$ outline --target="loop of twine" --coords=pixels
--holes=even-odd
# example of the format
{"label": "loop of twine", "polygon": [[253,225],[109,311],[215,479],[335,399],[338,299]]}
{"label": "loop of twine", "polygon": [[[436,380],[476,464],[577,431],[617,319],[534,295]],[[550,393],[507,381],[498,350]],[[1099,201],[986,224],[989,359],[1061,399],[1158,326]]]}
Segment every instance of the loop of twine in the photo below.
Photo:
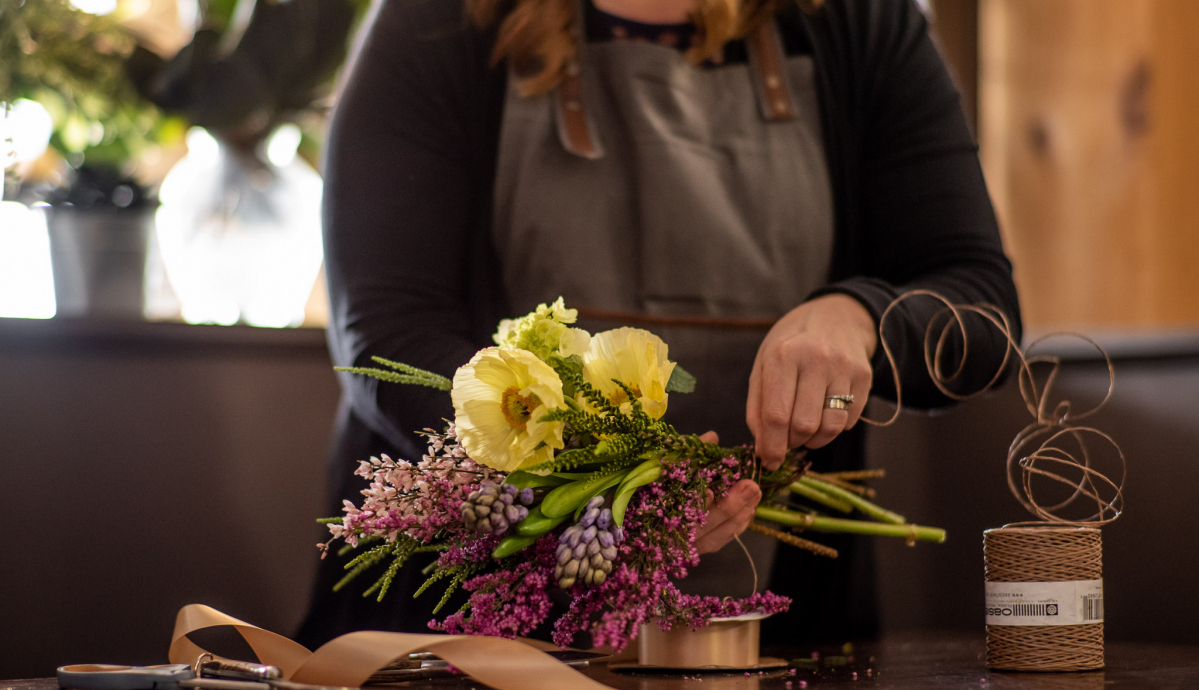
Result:
{"label": "loop of twine", "polygon": [[[902,410],[902,388],[895,356],[884,334],[887,319],[902,302],[920,296],[936,299],[945,306],[931,318],[925,331],[924,346],[925,365],[937,390],[953,400],[964,401],[988,392],[997,384],[1014,355],[1019,365],[1019,392],[1034,420],[1015,437],[1007,455],[1007,474],[1009,489],[1022,506],[1042,522],[1075,526],[1102,526],[1115,520],[1122,512],[1126,462],[1121,448],[1109,435],[1097,429],[1075,424],[1099,411],[1110,400],[1114,386],[1114,367],[1106,351],[1091,338],[1077,333],[1051,333],[1031,343],[1022,351],[1013,336],[1010,322],[1001,309],[989,304],[959,305],[930,290],[913,290],[900,295],[887,306],[879,320],[879,341],[892,372],[897,405],[889,419],[880,421],[862,417],[863,422],[883,428],[896,422]],[[1054,337],[1077,337],[1100,352],[1108,369],[1109,384],[1104,398],[1091,409],[1076,414],[1067,399],[1051,405],[1051,391],[1062,365],[1058,356],[1030,354],[1037,346]],[[988,383],[974,392],[958,393],[949,387],[965,370],[969,354],[969,336],[963,319],[966,314],[978,315],[998,330],[1006,341],[1003,359]],[[1118,482],[1092,466],[1092,455],[1085,440],[1097,438],[1115,450],[1120,461]],[[1071,496],[1051,505],[1043,505],[1033,488],[1037,478],[1070,488]],[[961,353],[956,368],[946,372],[946,358],[955,332],[961,336]],[[1081,499],[1094,504],[1094,512],[1084,517],[1071,519],[1063,512]],[[1033,371],[1035,364],[1050,367],[1040,387]],[[1070,442],[1077,448],[1073,453],[1062,446]]]}

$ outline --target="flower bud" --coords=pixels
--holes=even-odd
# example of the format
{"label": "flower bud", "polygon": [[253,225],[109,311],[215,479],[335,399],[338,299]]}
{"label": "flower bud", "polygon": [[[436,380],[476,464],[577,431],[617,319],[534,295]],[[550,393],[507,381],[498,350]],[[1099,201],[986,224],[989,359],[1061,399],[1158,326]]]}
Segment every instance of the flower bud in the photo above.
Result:
{"label": "flower bud", "polygon": [[600,512],[596,509],[593,508],[586,511],[578,524],[586,528],[589,528],[595,524]]}
{"label": "flower bud", "polygon": [[557,554],[558,562],[559,565],[564,565],[573,558],[572,550],[567,544],[559,547]]}
{"label": "flower bud", "polygon": [[600,542],[593,540],[587,543],[587,548],[586,553],[590,556],[599,554],[601,549]]}
{"label": "flower bud", "polygon": [[571,578],[576,577],[580,569],[581,562],[577,560],[570,560],[563,568],[563,573],[566,577]]}
{"label": "flower bud", "polygon": [[592,572],[592,585],[595,586],[601,585],[605,581],[607,574],[607,572],[603,570],[597,570]]}
{"label": "flower bud", "polygon": [[597,540],[601,546],[605,548],[613,546],[614,542],[614,538],[610,532],[601,529],[597,534]]}
{"label": "flower bud", "polygon": [[581,537],[583,542],[589,542],[595,539],[597,531],[594,525],[586,528],[583,532]]}
{"label": "flower bud", "polygon": [[488,516],[491,512],[491,508],[487,505],[481,505],[477,505],[474,509],[475,514],[480,518]]}
{"label": "flower bud", "polygon": [[525,488],[520,492],[519,497],[520,502],[526,506],[532,505],[534,498],[534,493],[532,488]]}
{"label": "flower bud", "polygon": [[574,557],[579,559],[583,558],[586,554],[587,543],[581,541],[573,550]]}
{"label": "flower bud", "polygon": [[618,554],[617,547],[613,546],[609,546],[607,547],[601,548],[600,553],[607,561],[615,561]]}
{"label": "flower bud", "polygon": [[509,522],[518,522],[522,519],[519,507],[511,505],[507,505],[504,511],[504,515]]}
{"label": "flower bud", "polygon": [[489,506],[493,504],[496,499],[496,495],[492,494],[485,493],[473,502],[481,506]]}
{"label": "flower bud", "polygon": [[600,512],[595,524],[600,530],[607,530],[610,526],[612,522],[612,514],[610,509],[605,508]]}
{"label": "flower bud", "polygon": [[575,584],[576,579],[572,577],[568,577],[560,580],[559,582],[559,586],[564,589],[569,588]]}
{"label": "flower bud", "polygon": [[505,494],[511,496],[516,494],[520,491],[516,485],[504,483],[503,486],[503,490]]}
{"label": "flower bud", "polygon": [[491,517],[492,532],[496,534],[502,533],[508,529],[509,523],[505,517],[499,513],[495,513]]}
{"label": "flower bud", "polygon": [[598,552],[590,556],[590,565],[598,570],[606,560],[602,554]]}
{"label": "flower bud", "polygon": [[605,499],[601,496],[596,496],[589,500],[586,506],[588,510],[593,509],[597,509],[602,507]]}

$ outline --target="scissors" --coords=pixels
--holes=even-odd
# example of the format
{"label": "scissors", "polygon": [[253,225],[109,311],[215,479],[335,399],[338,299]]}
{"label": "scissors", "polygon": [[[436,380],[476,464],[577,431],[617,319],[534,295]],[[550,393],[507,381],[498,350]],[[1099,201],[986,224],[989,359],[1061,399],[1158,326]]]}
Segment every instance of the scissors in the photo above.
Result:
{"label": "scissors", "polygon": [[99,664],[70,665],[57,668],[59,687],[76,690],[184,690],[194,688],[208,690],[357,690],[349,688],[312,685],[282,680],[278,668],[242,662],[215,662],[206,660],[202,657],[195,665],[179,664],[148,666],[126,666]]}

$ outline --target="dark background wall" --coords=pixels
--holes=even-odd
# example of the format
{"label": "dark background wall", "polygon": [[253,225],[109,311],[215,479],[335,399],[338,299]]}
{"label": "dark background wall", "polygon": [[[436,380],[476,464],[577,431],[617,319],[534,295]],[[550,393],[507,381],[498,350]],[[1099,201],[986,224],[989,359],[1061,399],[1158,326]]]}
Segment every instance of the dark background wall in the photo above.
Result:
{"label": "dark background wall", "polygon": [[[47,676],[62,663],[163,663],[175,612],[186,603],[203,602],[268,629],[291,635],[304,611],[322,532],[312,521],[323,512],[326,450],[338,397],[321,333],[153,324],[130,326],[0,320],[0,592],[0,678]],[[1117,340],[1117,395],[1094,423],[1117,437],[1129,457],[1128,514],[1104,531],[1109,639],[1199,641],[1199,624],[1189,617],[1199,600],[1193,588],[1199,518],[1193,510],[1199,467],[1192,449],[1199,439],[1199,338]],[[889,477],[875,482],[882,502],[918,522],[947,528],[947,543],[910,548],[897,541],[876,540],[885,630],[960,629],[982,635],[982,531],[1027,517],[1005,488],[1004,459],[1009,442],[1029,418],[1012,387],[933,417],[912,414],[871,436],[871,463],[888,468]],[[1060,386],[1067,397],[1092,400],[1101,395],[1107,372],[1092,361],[1070,364]]]}

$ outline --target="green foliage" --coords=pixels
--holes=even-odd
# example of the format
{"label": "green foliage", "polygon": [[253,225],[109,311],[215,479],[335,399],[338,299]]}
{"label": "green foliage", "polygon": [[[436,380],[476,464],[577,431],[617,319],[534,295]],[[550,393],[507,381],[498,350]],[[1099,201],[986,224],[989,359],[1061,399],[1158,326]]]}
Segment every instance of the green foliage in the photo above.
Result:
{"label": "green foliage", "polygon": [[452,389],[452,380],[432,372],[401,363],[395,362],[379,357],[372,357],[372,360],[390,368],[391,371],[377,368],[361,367],[335,367],[336,371],[369,376],[380,380],[397,383],[426,386],[439,390],[448,391]]}
{"label": "green foliage", "polygon": [[693,393],[697,384],[696,378],[680,366],[676,364],[668,381],[665,387],[666,392],[670,393],[674,392],[687,394]]}
{"label": "green foliage", "polygon": [[0,0],[0,100],[24,98],[40,102],[49,112],[55,124],[51,144],[61,155],[84,154],[88,163],[119,165],[178,128],[166,127],[159,110],[140,97],[124,66],[135,49],[135,39],[110,16],[95,16],[76,9],[66,0]]}

